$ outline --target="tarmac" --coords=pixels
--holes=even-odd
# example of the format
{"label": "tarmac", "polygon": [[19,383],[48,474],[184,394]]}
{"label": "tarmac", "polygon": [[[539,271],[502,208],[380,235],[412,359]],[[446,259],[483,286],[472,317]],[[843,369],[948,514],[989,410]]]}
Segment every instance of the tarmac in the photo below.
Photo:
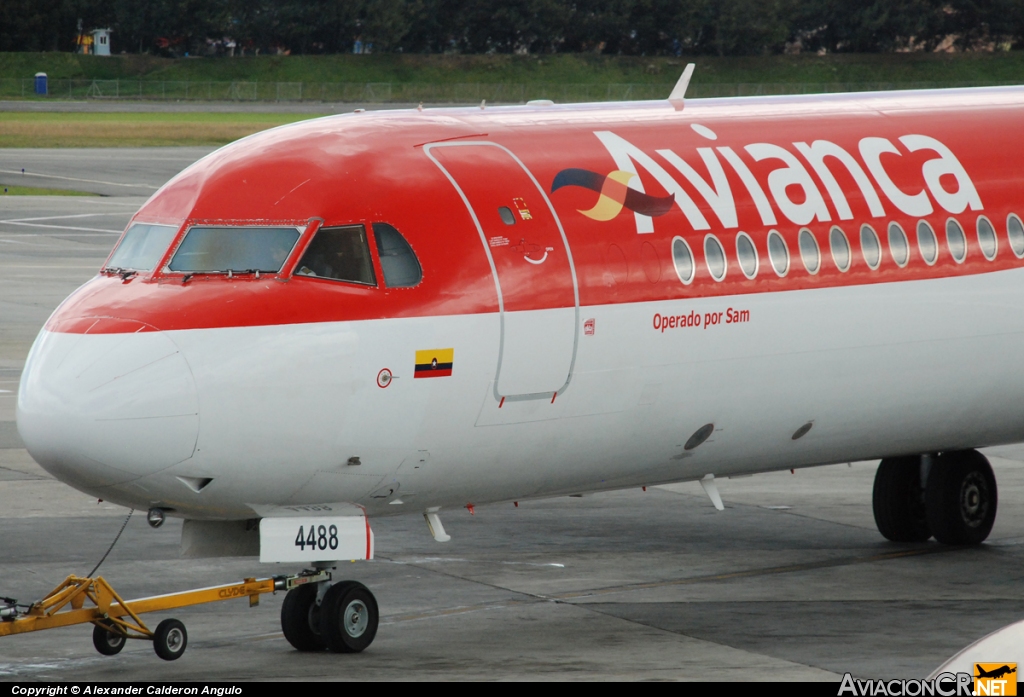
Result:
{"label": "tarmac", "polygon": [[[875,461],[719,480],[726,511],[715,511],[697,483],[489,506],[442,515],[451,542],[435,543],[419,514],[373,520],[378,558],[338,568],[338,576],[362,581],[377,595],[382,621],[374,645],[361,654],[298,653],[280,634],[279,611],[284,594],[266,595],[256,609],[235,600],[171,612],[188,626],[189,646],[181,660],[164,663],[146,642],[131,642],[118,657],[102,657],[91,646],[91,625],[0,638],[0,678],[7,681],[300,680],[837,680],[847,671],[861,678],[923,678],[964,646],[1024,616],[1024,445],[986,449],[999,481],[1000,513],[988,542],[977,548],[888,543],[876,531],[870,506]],[[0,171],[42,175],[36,186],[56,187],[60,175],[76,181],[72,188],[103,194],[95,197],[0,197],[0,594],[26,603],[39,598],[70,574],[87,574],[106,551],[129,511],[76,492],[39,468],[24,449],[14,425],[16,391],[26,355],[39,328],[64,297],[95,274],[133,212],[169,177],[210,149],[158,148],[103,150],[0,150]],[[299,570],[286,565],[260,565],[255,558],[179,560],[180,520],[152,530],[137,511],[99,572],[127,599]],[[146,615],[151,626],[167,615]]]}

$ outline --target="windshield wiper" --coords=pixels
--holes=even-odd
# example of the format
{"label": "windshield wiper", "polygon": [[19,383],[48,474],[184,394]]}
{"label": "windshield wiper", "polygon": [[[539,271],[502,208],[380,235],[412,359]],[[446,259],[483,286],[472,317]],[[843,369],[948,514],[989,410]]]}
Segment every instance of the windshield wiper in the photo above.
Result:
{"label": "windshield wiper", "polygon": [[108,267],[103,269],[104,273],[119,275],[123,282],[137,275],[139,271],[127,269],[120,267]]}

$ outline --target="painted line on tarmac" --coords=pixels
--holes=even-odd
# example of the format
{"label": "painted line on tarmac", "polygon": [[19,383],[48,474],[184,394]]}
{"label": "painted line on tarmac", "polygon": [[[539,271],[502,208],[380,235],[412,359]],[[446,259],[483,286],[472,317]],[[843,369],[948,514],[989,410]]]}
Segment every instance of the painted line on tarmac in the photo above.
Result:
{"label": "painted line on tarmac", "polygon": [[[482,603],[386,617],[381,617],[380,624],[389,624],[465,614],[475,612],[509,608],[548,602],[564,603],[574,605],[573,601],[597,596],[651,589],[764,576],[887,561],[953,551],[958,548],[950,547],[907,550],[866,556],[852,557],[801,564],[762,568],[734,572],[660,581],[618,585],[604,588],[547,595],[518,590],[456,575],[446,572],[438,573],[526,597],[525,599]],[[386,560],[390,562],[427,569],[415,562]]]}
{"label": "painted line on tarmac", "polygon": [[25,172],[14,170],[4,170],[0,169],[0,174],[9,174],[59,180],[80,182],[132,188],[144,188],[155,191],[161,187],[151,185],[114,182],[81,178]]}
{"label": "painted line on tarmac", "polygon": [[603,595],[719,581],[724,581],[823,569],[865,564],[954,551],[956,547],[907,550],[860,557],[848,557],[824,561],[748,570],[670,580],[620,585],[586,591],[570,592],[547,596],[537,596],[559,601],[568,601]]}
{"label": "painted line on tarmac", "polygon": [[120,214],[112,212],[110,213],[99,213],[77,214],[50,216],[23,218],[7,219],[0,221],[1,222],[19,223],[22,222],[34,222],[50,220],[57,220],[93,217],[108,217]]}
{"label": "painted line on tarmac", "polygon": [[0,224],[27,227],[62,230],[85,231],[97,233],[120,235],[123,231],[121,230],[111,230],[95,228],[57,225],[52,225],[37,223],[18,222],[14,221],[0,220]]}

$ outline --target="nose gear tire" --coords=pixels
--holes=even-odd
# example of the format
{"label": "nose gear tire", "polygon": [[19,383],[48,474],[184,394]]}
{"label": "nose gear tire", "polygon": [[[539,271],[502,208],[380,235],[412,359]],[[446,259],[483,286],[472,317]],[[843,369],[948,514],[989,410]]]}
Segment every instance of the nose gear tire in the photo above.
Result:
{"label": "nose gear tire", "polygon": [[984,541],[990,533],[995,520],[998,498],[995,476],[987,459],[975,450],[945,452],[935,461],[928,478],[925,497],[929,526],[938,542],[951,545],[977,545]]}
{"label": "nose gear tire", "polygon": [[298,651],[323,651],[327,646],[320,630],[320,622],[321,607],[316,604],[317,587],[314,583],[291,589],[286,595],[281,608],[281,626],[286,639]]}
{"label": "nose gear tire", "polygon": [[932,536],[928,523],[920,472],[920,458],[915,456],[882,459],[878,468],[874,482],[872,502],[875,521],[879,532],[886,538],[895,542],[924,542]]}
{"label": "nose gear tire", "polygon": [[363,651],[372,643],[378,627],[379,615],[377,603],[371,592],[363,584],[353,581],[345,581],[334,585],[325,594],[321,607],[321,623],[322,633],[330,650],[337,653],[355,653]]}

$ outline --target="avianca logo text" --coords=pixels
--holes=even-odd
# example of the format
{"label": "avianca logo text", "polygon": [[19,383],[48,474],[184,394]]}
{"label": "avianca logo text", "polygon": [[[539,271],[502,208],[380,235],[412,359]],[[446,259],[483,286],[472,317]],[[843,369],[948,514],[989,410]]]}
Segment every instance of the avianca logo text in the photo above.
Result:
{"label": "avianca logo text", "polygon": [[[850,205],[830,166],[841,165],[854,180],[872,218],[887,216],[879,189],[891,205],[908,216],[923,217],[933,213],[932,198],[950,214],[960,214],[966,209],[983,210],[982,202],[971,179],[952,151],[940,141],[925,135],[910,134],[898,139],[908,151],[930,150],[938,156],[922,164],[923,187],[911,195],[898,188],[881,162],[882,154],[902,155],[901,151],[887,138],[865,137],[858,142],[860,160],[831,141],[796,142],[791,145],[811,167],[822,184],[840,220],[854,219]],[[737,205],[723,162],[730,167],[742,183],[765,227],[777,225],[776,209],[795,225],[831,221],[831,214],[821,191],[800,159],[784,146],[757,142],[742,148],[757,162],[773,160],[781,164],[767,175],[767,191],[732,147],[698,147],[696,151],[708,174],[704,177],[670,148],[654,151],[697,191],[725,229],[738,228]],[[560,171],[553,182],[552,190],[571,184],[602,192],[596,207],[582,213],[598,220],[610,220],[625,207],[634,211],[637,233],[653,233],[653,217],[662,214],[644,206],[648,198],[670,208],[673,203],[681,210],[694,230],[708,230],[711,226],[702,211],[672,173],[644,151],[611,131],[596,131],[596,135],[614,160],[617,170],[606,178],[586,170],[572,169]],[[646,196],[638,171],[643,168],[669,195],[662,198]],[[706,139],[717,140],[717,135],[708,128],[693,123],[693,130]],[[951,191],[941,185],[943,176],[956,182],[956,189]],[[804,196],[790,196],[799,189]]]}

